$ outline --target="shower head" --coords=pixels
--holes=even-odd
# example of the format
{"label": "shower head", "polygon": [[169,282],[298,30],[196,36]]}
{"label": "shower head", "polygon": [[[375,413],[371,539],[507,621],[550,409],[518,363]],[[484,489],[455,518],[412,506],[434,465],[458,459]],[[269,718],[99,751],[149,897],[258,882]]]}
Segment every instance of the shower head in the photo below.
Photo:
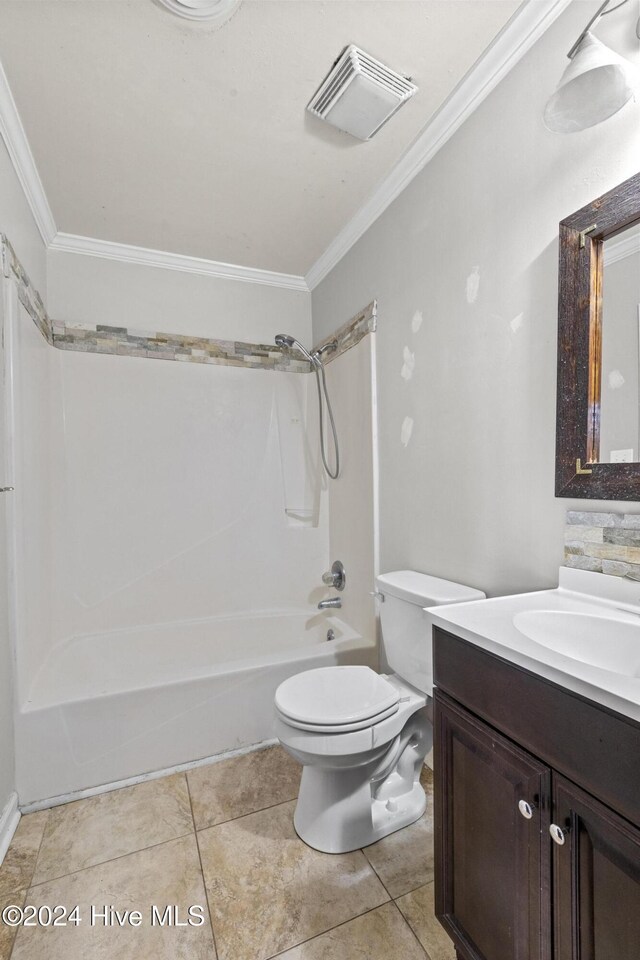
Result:
{"label": "shower head", "polygon": [[281,334],[275,335],[275,341],[276,345],[289,348],[296,347],[310,363],[314,364],[317,362],[299,341],[289,335]]}

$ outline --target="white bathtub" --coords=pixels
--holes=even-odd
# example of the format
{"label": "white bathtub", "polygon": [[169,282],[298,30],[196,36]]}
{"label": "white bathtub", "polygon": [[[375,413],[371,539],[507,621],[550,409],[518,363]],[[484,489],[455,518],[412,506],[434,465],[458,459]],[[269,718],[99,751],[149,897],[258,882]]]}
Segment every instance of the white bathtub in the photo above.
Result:
{"label": "white bathtub", "polygon": [[[276,687],[284,679],[302,670],[331,664],[364,663],[375,665],[375,639],[361,637],[338,618],[306,610],[290,610],[160,625],[75,637],[57,646],[37,674],[28,699],[17,715],[18,790],[22,805],[168,768],[269,739],[273,736],[273,698]],[[332,629],[336,638],[327,641],[327,630]]]}

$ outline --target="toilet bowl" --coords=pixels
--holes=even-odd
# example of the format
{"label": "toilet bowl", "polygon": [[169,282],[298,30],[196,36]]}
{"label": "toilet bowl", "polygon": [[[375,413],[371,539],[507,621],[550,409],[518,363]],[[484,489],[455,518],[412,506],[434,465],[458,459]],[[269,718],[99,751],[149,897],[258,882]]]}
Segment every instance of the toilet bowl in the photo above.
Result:
{"label": "toilet bowl", "polygon": [[427,802],[420,780],[421,767],[434,739],[431,721],[431,639],[423,611],[423,607],[485,598],[480,591],[412,571],[400,571],[377,577],[384,653],[393,673],[379,675],[366,666],[338,666],[321,668],[297,674],[281,683],[275,694],[276,732],[283,748],[304,766],[294,821],[296,832],[308,845],[326,853],[342,853],[366,846],[420,818]]}

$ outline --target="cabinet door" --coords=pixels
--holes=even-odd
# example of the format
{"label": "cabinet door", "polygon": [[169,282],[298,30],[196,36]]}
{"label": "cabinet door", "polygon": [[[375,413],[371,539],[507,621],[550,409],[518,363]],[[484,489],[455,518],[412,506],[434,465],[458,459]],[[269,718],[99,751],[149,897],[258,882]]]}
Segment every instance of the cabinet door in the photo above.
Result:
{"label": "cabinet door", "polygon": [[640,831],[564,778],[553,774],[553,823],[567,831],[563,845],[554,844],[555,928],[556,960],[638,960],[640,956]]}
{"label": "cabinet door", "polygon": [[[550,772],[548,768],[437,691],[435,698],[435,811],[436,913],[464,960],[547,960],[551,956],[549,859],[549,818]],[[519,809],[520,800],[530,804],[532,816],[528,820]]]}

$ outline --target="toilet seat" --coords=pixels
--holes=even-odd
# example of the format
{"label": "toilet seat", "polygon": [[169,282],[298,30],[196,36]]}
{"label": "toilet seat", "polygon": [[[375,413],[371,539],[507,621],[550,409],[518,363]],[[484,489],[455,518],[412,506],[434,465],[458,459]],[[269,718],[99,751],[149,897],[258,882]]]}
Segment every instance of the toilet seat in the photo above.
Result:
{"label": "toilet seat", "polygon": [[389,716],[371,721],[355,730],[347,730],[342,726],[327,727],[319,731],[304,728],[301,724],[293,722],[276,709],[275,726],[276,735],[282,744],[309,755],[314,755],[327,761],[342,763],[341,758],[350,756],[355,764],[356,757],[390,743],[400,733],[410,716],[420,709],[426,706],[428,698],[392,674],[387,680],[397,688],[399,699],[397,707]]}
{"label": "toilet seat", "polygon": [[276,712],[284,722],[290,726],[300,730],[304,730],[317,733],[332,734],[343,733],[365,729],[373,726],[383,720],[397,713],[399,705],[396,703],[380,713],[374,716],[350,723],[326,724],[321,724],[307,723],[291,718],[277,709]]}
{"label": "toilet seat", "polygon": [[276,691],[275,704],[277,711],[285,722],[299,729],[327,733],[340,733],[369,727],[397,712],[400,696],[398,688],[387,679],[365,666],[337,666],[314,669],[295,675],[283,682]]}

